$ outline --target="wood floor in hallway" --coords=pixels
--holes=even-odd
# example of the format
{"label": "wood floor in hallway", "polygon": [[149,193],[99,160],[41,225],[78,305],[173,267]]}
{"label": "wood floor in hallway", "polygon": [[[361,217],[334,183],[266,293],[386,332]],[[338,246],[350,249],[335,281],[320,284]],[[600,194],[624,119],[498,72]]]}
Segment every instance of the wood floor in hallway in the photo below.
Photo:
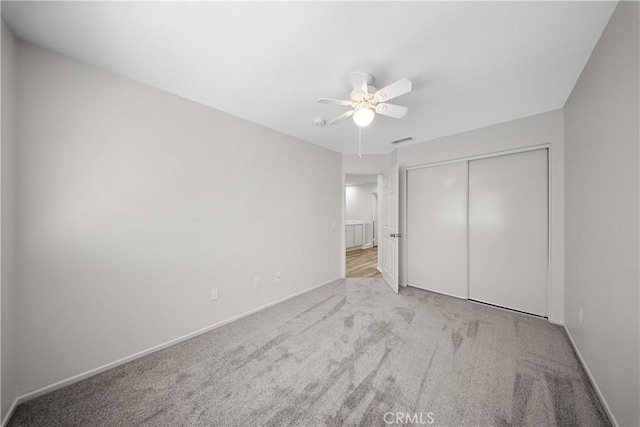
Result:
{"label": "wood floor in hallway", "polygon": [[378,247],[370,247],[372,248],[351,250],[346,253],[346,277],[380,277],[381,273],[377,269],[377,261]]}

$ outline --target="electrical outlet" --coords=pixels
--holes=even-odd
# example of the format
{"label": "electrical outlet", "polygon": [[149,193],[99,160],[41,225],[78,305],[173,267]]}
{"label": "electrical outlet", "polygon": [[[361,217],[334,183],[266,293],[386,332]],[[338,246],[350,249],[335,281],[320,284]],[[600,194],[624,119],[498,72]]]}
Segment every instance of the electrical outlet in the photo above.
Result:
{"label": "electrical outlet", "polygon": [[582,325],[583,317],[583,311],[582,307],[579,307],[578,310],[578,317],[579,325]]}
{"label": "electrical outlet", "polygon": [[276,272],[275,275],[275,282],[280,282],[282,279],[282,273],[280,272]]}
{"label": "electrical outlet", "polygon": [[218,299],[218,290],[216,287],[215,289],[211,289],[211,301],[214,301]]}
{"label": "electrical outlet", "polygon": [[259,277],[255,277],[254,280],[254,288],[257,289],[261,287],[261,278]]}
{"label": "electrical outlet", "polygon": [[331,223],[331,228],[334,229],[337,227],[337,221],[333,220]]}

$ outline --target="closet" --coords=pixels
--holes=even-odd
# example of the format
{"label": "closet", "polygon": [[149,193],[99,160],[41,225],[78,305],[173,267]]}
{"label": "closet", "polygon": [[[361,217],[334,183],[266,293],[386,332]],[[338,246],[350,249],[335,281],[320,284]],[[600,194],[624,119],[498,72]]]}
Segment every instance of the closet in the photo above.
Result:
{"label": "closet", "polygon": [[462,298],[468,298],[467,249],[467,232],[468,170],[466,162],[461,162],[418,169],[409,171],[407,177],[407,260],[409,284],[418,287]]}
{"label": "closet", "polygon": [[412,286],[462,298],[483,302],[541,316],[547,316],[548,261],[549,257],[548,184],[548,149],[528,151],[412,169],[407,172],[407,283]]}

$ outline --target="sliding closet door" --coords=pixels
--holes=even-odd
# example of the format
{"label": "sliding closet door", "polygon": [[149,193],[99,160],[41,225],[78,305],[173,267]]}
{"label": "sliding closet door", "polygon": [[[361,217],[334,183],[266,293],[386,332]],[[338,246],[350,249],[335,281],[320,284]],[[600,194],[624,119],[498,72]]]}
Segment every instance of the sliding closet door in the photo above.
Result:
{"label": "sliding closet door", "polygon": [[467,299],[467,162],[457,163],[410,170],[407,175],[407,252],[408,274],[407,281],[409,285]]}
{"label": "sliding closet door", "polygon": [[542,316],[547,316],[548,244],[548,174],[547,149],[539,150],[484,159],[469,162],[469,298]]}

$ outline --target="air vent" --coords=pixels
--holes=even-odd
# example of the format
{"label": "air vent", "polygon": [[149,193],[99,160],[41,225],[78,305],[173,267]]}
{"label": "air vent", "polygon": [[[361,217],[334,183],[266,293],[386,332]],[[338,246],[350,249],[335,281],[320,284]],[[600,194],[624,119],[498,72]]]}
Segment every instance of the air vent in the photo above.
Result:
{"label": "air vent", "polygon": [[390,142],[393,144],[397,144],[413,140],[413,138],[411,137],[406,137],[404,138],[398,139]]}

